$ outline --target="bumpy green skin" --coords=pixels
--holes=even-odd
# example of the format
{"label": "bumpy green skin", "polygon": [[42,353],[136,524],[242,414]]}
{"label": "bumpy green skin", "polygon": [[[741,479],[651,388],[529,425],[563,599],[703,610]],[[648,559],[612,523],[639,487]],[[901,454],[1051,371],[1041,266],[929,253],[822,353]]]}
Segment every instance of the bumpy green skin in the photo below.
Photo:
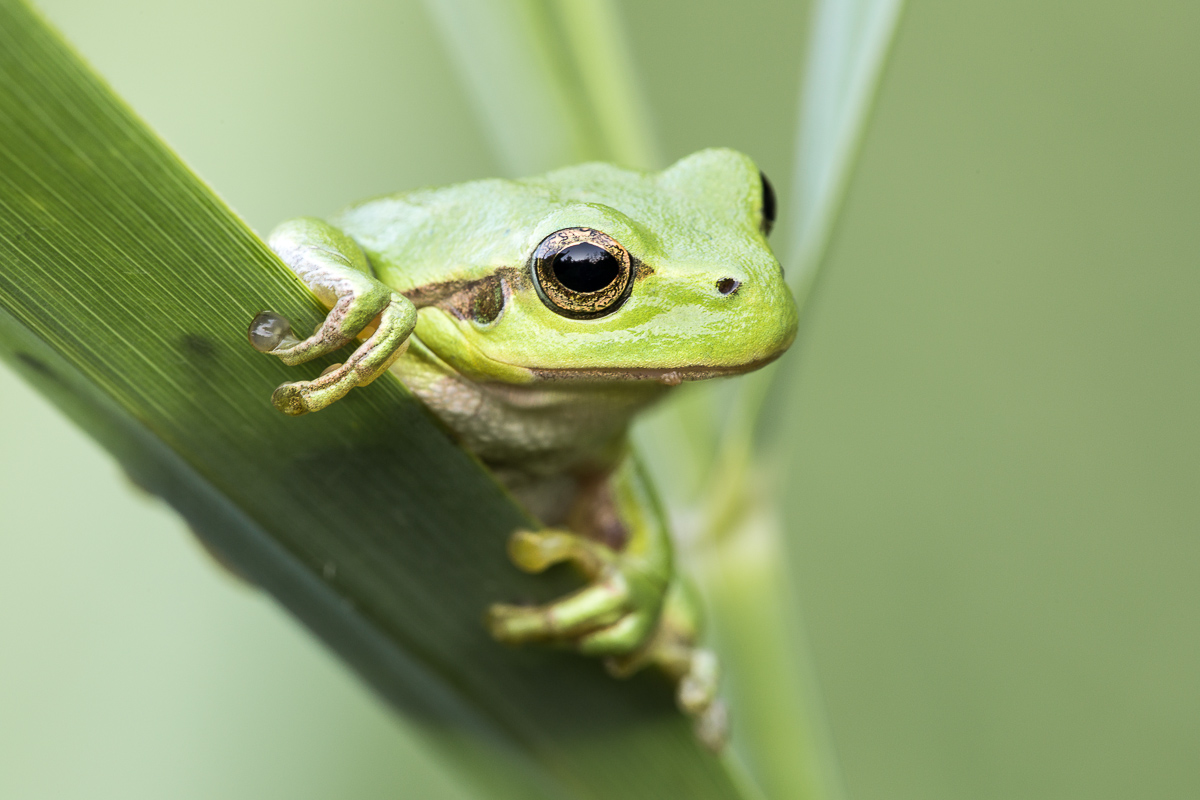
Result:
{"label": "bumpy green skin", "polygon": [[[716,148],[694,154],[659,173],[635,172],[600,163],[582,164],[520,181],[488,180],[379,198],[352,207],[327,222],[305,218],[282,224],[269,244],[332,310],[320,329],[303,342],[291,336],[284,322],[266,312],[251,325],[251,343],[293,364],[363,339],[345,363],[315,381],[281,385],[272,399],[287,414],[318,410],[390,368],[523,502],[546,529],[515,534],[509,549],[517,566],[533,572],[570,560],[590,579],[587,587],[540,608],[497,604],[488,619],[498,640],[558,642],[601,657],[617,675],[654,663],[678,680],[680,707],[697,718],[698,733],[714,749],[724,740],[724,717],[716,696],[716,663],[710,652],[695,647],[700,617],[673,565],[667,526],[652,489],[626,442],[630,419],[680,381],[746,372],[773,360],[791,344],[797,324],[795,305],[765,239],[763,183],[756,165],[741,153]],[[634,266],[628,298],[610,314],[585,320],[565,316],[538,295],[532,273],[531,255],[548,235],[574,227],[605,233],[627,251]]]}

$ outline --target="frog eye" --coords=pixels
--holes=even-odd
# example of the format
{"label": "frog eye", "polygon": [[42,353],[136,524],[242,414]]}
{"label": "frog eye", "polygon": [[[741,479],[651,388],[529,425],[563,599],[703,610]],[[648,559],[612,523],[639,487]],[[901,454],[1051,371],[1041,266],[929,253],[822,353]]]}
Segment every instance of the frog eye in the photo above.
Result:
{"label": "frog eye", "polygon": [[530,262],[532,276],[539,296],[545,305],[557,314],[578,319],[601,317],[616,310],[629,295],[632,285],[632,264],[628,251],[608,235],[591,228],[568,228],[550,234],[535,249]]}
{"label": "frog eye", "polygon": [[762,190],[762,216],[761,227],[764,235],[769,235],[774,225],[776,218],[776,211],[777,207],[776,196],[772,185],[764,173],[760,172]]}

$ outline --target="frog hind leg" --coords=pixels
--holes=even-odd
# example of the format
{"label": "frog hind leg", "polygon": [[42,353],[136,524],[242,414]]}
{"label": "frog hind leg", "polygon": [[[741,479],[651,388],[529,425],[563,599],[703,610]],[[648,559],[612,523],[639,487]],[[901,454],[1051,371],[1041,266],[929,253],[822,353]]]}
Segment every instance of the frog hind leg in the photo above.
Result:
{"label": "frog hind leg", "polygon": [[335,365],[314,380],[284,383],[275,390],[271,402],[284,413],[297,415],[324,408],[347,394],[352,388],[368,384],[386,371],[403,353],[416,322],[416,310],[408,299],[390,289],[372,275],[370,264],[362,250],[350,237],[322,220],[303,218],[282,223],[270,236],[269,245],[331,311],[313,335],[301,340],[292,335],[290,322],[270,310],[259,313],[251,323],[247,336],[256,349],[276,356],[289,365],[300,364],[342,348],[368,330],[369,334],[342,364]]}
{"label": "frog hind leg", "polygon": [[[696,646],[702,625],[698,599],[681,577],[673,573],[672,547],[664,516],[640,463],[630,454],[608,478],[606,490],[583,500],[596,504],[590,513],[572,515],[579,531],[556,529],[517,532],[509,541],[509,555],[521,570],[537,574],[555,563],[572,562],[590,582],[576,592],[552,602],[535,606],[496,604],[488,612],[488,626],[494,638],[508,643],[545,642],[565,645],[587,655],[602,657],[612,675],[623,678],[647,666],[657,666],[675,682],[677,703],[693,720],[698,738],[714,752],[722,749],[727,733],[725,706],[717,697],[718,664],[712,651]],[[621,546],[609,546],[603,531],[586,520],[611,518],[614,511],[626,536]]]}

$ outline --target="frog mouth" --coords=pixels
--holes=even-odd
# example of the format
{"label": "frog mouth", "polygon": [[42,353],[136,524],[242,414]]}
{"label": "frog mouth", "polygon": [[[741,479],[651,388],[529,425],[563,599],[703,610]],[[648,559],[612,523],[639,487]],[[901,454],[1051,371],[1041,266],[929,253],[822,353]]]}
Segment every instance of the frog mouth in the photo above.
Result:
{"label": "frog mouth", "polygon": [[538,380],[550,382],[559,381],[586,382],[596,383],[618,381],[655,381],[668,386],[676,386],[683,382],[739,375],[756,370],[774,361],[781,355],[781,351],[765,358],[733,366],[696,365],[665,368],[527,368]]}

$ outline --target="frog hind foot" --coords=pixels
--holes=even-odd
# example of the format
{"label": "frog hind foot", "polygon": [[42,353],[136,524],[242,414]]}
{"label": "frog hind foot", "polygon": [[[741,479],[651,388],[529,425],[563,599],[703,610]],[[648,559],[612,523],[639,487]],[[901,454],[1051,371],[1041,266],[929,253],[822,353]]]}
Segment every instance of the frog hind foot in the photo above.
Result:
{"label": "frog hind foot", "polygon": [[700,625],[699,604],[681,580],[672,580],[664,595],[662,588],[648,586],[636,567],[626,562],[620,554],[605,545],[566,531],[547,530],[538,532],[518,531],[509,541],[509,554],[517,567],[534,574],[560,562],[572,562],[591,579],[587,586],[554,602],[533,606],[494,604],[488,611],[487,624],[494,639],[511,644],[541,642],[565,645],[587,655],[603,657],[606,668],[614,677],[627,677],[647,666],[659,667],[676,685],[676,705],[692,719],[697,739],[712,752],[720,752],[728,738],[728,709],[718,696],[719,664],[713,651],[696,646]]}
{"label": "frog hind foot", "polygon": [[326,223],[308,218],[284,223],[271,235],[270,246],[330,310],[315,332],[304,340],[293,335],[289,320],[272,311],[262,311],[252,320],[247,334],[250,342],[258,351],[274,355],[288,365],[297,365],[339,350],[369,332],[344,363],[333,365],[314,380],[283,383],[272,394],[272,403],[285,414],[298,415],[324,408],[347,394],[354,387],[367,385],[386,371],[403,354],[416,322],[416,310],[411,302],[373,277],[364,253],[352,239]]}
{"label": "frog hind foot", "polygon": [[510,538],[509,553],[514,563],[524,571],[536,573],[560,562],[573,562],[589,579],[588,585],[553,602],[533,606],[494,604],[488,611],[487,624],[493,638],[506,643],[546,642],[565,645],[589,655],[608,656],[631,653],[639,649],[651,634],[661,604],[662,590],[655,586],[656,581],[608,546],[566,531],[550,529],[543,531],[519,531]]}

